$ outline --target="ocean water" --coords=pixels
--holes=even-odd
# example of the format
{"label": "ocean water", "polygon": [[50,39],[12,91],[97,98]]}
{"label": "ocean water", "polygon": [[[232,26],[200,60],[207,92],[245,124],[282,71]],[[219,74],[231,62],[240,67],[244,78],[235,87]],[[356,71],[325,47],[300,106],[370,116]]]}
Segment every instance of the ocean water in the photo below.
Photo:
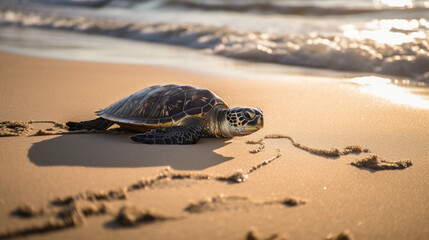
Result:
{"label": "ocean water", "polygon": [[297,67],[304,71],[321,70],[342,73],[360,73],[370,76],[375,75],[398,82],[424,87],[429,85],[429,1],[409,0],[360,0],[354,1],[338,0],[127,0],[1,0],[0,5],[0,49],[32,54],[43,54],[58,57],[103,60],[108,59],[119,62],[136,62],[170,64],[177,62],[205,67],[204,62],[218,62],[219,58],[231,65],[245,62],[256,66],[270,63],[287,68]]}

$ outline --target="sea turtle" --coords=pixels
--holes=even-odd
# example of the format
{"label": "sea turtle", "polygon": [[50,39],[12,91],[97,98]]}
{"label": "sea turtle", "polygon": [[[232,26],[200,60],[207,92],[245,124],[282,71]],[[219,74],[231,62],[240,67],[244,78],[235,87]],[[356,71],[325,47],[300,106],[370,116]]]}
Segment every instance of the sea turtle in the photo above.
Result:
{"label": "sea turtle", "polygon": [[184,85],[156,85],[141,90],[116,102],[108,107],[95,112],[100,117],[94,120],[78,122],[67,122],[70,131],[86,129],[87,130],[105,130],[116,123],[121,127],[143,133],[131,137],[132,141],[149,144],[194,144],[202,137],[231,138],[229,137],[251,134],[263,127],[263,114],[260,109],[249,107],[238,107],[230,108],[223,100],[210,90]]}

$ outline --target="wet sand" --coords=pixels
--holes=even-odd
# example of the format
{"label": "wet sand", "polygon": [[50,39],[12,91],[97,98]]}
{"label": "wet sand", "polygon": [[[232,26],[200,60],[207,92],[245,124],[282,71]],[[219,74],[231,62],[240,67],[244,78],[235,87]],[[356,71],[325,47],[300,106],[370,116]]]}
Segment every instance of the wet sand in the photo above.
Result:
{"label": "wet sand", "polygon": [[[0,121],[53,121],[58,122],[87,120],[94,117],[93,112],[143,88],[156,84],[187,84],[211,89],[232,106],[255,106],[264,110],[265,128],[251,136],[229,139],[201,139],[196,145],[182,146],[152,146],[132,143],[129,139],[130,133],[103,133],[0,137],[0,234],[14,233],[16,237],[27,228],[29,239],[73,239],[80,238],[115,239],[119,238],[140,239],[143,235],[147,239],[247,239],[249,232],[255,231],[263,238],[276,235],[291,239],[325,239],[345,232],[356,239],[429,239],[429,181],[429,111],[395,104],[363,92],[355,85],[336,79],[292,74],[278,80],[267,80],[257,76],[251,79],[186,71],[167,67],[79,62],[36,58],[0,53]],[[371,158],[373,154],[388,162],[411,161],[413,165],[401,170],[358,168],[350,164]],[[208,205],[208,209],[195,214],[185,209],[196,204]],[[34,123],[33,130],[56,128],[48,123]],[[305,204],[293,204],[298,199],[305,199]],[[268,138],[272,136],[286,136],[291,138]],[[279,204],[280,199],[286,199],[287,203]],[[45,225],[51,230],[42,230]]]}

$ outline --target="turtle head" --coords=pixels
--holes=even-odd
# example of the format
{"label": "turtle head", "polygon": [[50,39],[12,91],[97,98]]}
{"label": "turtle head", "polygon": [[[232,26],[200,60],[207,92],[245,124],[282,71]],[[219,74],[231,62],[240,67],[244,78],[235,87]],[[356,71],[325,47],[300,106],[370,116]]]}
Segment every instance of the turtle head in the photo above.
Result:
{"label": "turtle head", "polygon": [[247,107],[235,107],[228,110],[226,116],[226,120],[228,124],[228,129],[230,133],[234,136],[247,135],[257,131],[263,127],[263,111],[257,108]]}

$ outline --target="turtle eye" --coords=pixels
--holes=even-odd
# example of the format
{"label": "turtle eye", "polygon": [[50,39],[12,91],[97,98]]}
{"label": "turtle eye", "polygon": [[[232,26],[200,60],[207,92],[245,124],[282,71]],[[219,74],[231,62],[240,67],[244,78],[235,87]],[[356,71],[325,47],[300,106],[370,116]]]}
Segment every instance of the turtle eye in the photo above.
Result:
{"label": "turtle eye", "polygon": [[249,110],[245,110],[244,112],[243,110],[243,114],[246,119],[251,120],[255,117],[255,113],[253,111]]}

